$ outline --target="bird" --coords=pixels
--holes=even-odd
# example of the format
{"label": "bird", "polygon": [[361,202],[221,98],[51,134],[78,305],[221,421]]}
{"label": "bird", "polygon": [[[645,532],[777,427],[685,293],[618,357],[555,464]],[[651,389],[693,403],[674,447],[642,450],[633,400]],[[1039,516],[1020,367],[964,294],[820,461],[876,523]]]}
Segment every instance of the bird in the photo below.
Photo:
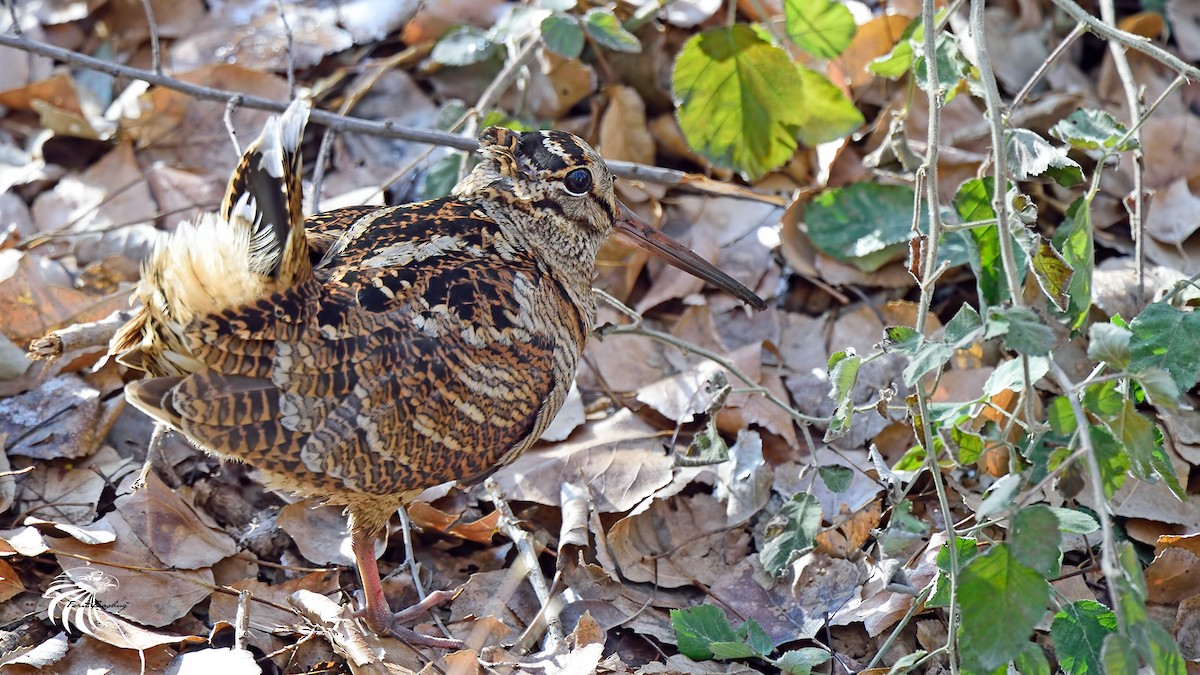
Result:
{"label": "bird", "polygon": [[212,454],[256,467],[268,487],[344,507],[366,607],[356,613],[374,633],[447,649],[461,643],[423,635],[400,625],[451,596],[435,593],[419,605],[394,613],[384,598],[374,547],[393,515],[427,488],[452,481],[471,486],[518,457],[535,443],[566,400],[580,356],[598,316],[591,286],[598,250],[612,234],[762,309],[765,302],[750,290],[637,216],[614,196],[614,175],[600,155],[579,137],[558,130],[519,131],[489,126],[480,136],[479,161],[445,198],[393,206],[355,206],[304,217],[301,145],[311,106],[299,98],[279,117],[272,117],[241,157],[217,212],[180,225],[147,256],[134,296],[141,306],[110,342],[110,355],[145,376],[126,384],[129,403]]}

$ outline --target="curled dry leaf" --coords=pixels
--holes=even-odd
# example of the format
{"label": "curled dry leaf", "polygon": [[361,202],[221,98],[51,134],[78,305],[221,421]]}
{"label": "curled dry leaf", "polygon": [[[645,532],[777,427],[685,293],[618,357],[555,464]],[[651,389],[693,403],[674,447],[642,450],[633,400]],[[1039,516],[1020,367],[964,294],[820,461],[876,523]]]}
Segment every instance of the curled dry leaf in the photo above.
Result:
{"label": "curled dry leaf", "polygon": [[608,543],[623,576],[631,581],[652,583],[659,587],[672,588],[700,583],[708,586],[749,553],[750,536],[743,530],[729,528],[725,506],[709,495],[696,495],[654,501],[648,509],[622,519],[609,530]]}
{"label": "curled dry leaf", "polygon": [[43,518],[55,520],[56,524],[64,523],[92,528],[97,515],[97,505],[105,489],[111,486],[110,480],[117,481],[127,473],[137,469],[132,460],[120,457],[110,446],[103,446],[86,460],[37,462],[33,471],[21,481],[17,501],[23,511],[36,510]]}
{"label": "curled dry leaf", "polygon": [[[315,572],[277,584],[269,584],[253,579],[246,579],[234,582],[229,585],[237,591],[247,590],[252,593],[248,613],[251,628],[269,633],[285,631],[303,622],[292,609],[288,599],[293,593],[304,591],[322,595],[331,595],[339,589],[337,570],[330,571]],[[212,594],[209,613],[212,620],[235,621],[237,616],[238,594],[219,592]]]}

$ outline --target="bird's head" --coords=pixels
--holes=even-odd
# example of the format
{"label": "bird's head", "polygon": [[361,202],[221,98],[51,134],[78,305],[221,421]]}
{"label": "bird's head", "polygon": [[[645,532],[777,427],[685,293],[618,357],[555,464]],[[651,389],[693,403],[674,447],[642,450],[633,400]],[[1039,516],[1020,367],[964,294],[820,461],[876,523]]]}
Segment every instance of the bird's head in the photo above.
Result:
{"label": "bird's head", "polygon": [[522,213],[529,227],[543,230],[537,238],[554,246],[556,241],[566,255],[587,257],[586,265],[593,266],[596,252],[611,232],[623,243],[643,250],[728,292],[759,309],[765,306],[764,301],[747,288],[681,244],[663,234],[635,214],[616,198],[613,174],[601,156],[587,143],[573,134],[557,130],[518,132],[500,127],[488,127],[480,137],[482,161],[452,191],[456,198],[474,200],[497,200]]}

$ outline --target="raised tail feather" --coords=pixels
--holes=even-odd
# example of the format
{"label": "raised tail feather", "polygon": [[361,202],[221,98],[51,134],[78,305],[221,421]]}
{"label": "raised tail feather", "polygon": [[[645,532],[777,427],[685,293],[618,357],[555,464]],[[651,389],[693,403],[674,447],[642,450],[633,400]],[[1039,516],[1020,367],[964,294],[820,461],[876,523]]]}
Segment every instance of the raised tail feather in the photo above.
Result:
{"label": "raised tail feather", "polygon": [[272,117],[256,140],[246,149],[229,183],[220,211],[180,225],[146,260],[136,294],[143,307],[115,336],[109,350],[124,364],[158,376],[191,374],[202,366],[190,350],[184,329],[195,319],[241,305],[311,279],[312,267],[305,239],[302,193],[300,147],[309,112],[308,103],[297,100],[278,118]]}

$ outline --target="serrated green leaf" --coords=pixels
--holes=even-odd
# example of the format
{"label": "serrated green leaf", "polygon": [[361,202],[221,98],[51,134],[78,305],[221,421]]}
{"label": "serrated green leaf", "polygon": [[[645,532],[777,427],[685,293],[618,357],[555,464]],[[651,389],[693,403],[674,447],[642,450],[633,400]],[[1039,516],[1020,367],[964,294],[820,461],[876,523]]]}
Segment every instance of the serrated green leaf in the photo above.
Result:
{"label": "serrated green leaf", "polygon": [[962,630],[960,634],[960,651],[964,667],[990,672],[1008,663],[1029,639],[1035,626],[1044,614],[1051,594],[1051,586],[1038,572],[1020,563],[1006,544],[997,544],[985,554],[974,559],[961,570],[958,596],[962,613]]}
{"label": "serrated green leaf", "polygon": [[1149,657],[1145,659],[1148,663],[1151,671],[1157,675],[1186,675],[1188,669],[1187,664],[1181,653],[1179,645],[1169,632],[1161,625],[1153,621],[1149,621],[1144,628],[1150,643],[1150,652]]}
{"label": "serrated green leaf", "polygon": [[1013,555],[1023,564],[1041,574],[1044,578],[1051,579],[1058,575],[1061,568],[1062,538],[1058,525],[1058,517],[1048,507],[1041,505],[1033,505],[1019,510],[1013,518],[1011,544]]}
{"label": "serrated green leaf", "polygon": [[[951,551],[948,543],[943,543],[936,557],[936,565],[939,571],[934,581],[934,586],[926,603],[928,607],[932,608],[949,606],[950,600],[950,588],[949,577],[951,569]],[[978,543],[976,539],[965,537],[959,537],[954,540],[958,558],[958,566],[960,570],[964,567],[979,554]]]}
{"label": "serrated green leaf", "polygon": [[1005,146],[1009,167],[1017,181],[1024,181],[1038,176],[1047,175],[1063,187],[1073,187],[1083,181],[1082,168],[1068,157],[1065,150],[1052,145],[1036,133],[1027,129],[1010,129],[1005,131]]}
{"label": "serrated green leaf", "polygon": [[[906,255],[911,235],[914,193],[911,187],[886,185],[871,183],[856,183],[845,187],[828,190],[815,198],[806,209],[804,216],[810,238],[816,247],[829,256],[852,265],[865,272],[873,272],[889,262],[902,259]],[[922,209],[921,219],[927,221],[927,213]]]}
{"label": "serrated green leaf", "polygon": [[1060,666],[1067,675],[1090,675],[1103,673],[1101,655],[1105,639],[1117,630],[1117,616],[1112,610],[1097,602],[1083,599],[1065,607],[1055,615],[1051,628],[1051,635],[1055,648],[1055,654]]}
{"label": "serrated green leaf", "polygon": [[1155,431],[1156,441],[1151,454],[1151,465],[1156,475],[1161,478],[1174,495],[1182,502],[1187,498],[1186,492],[1182,486],[1175,472],[1174,465],[1169,456],[1167,455],[1161,439],[1161,433],[1156,427]]}
{"label": "serrated green leaf", "polygon": [[910,387],[914,386],[919,379],[925,374],[943,366],[953,355],[954,349],[942,341],[930,341],[924,343],[911,358],[910,362],[905,368],[902,374],[905,384]]}
{"label": "serrated green leaf", "polygon": [[803,81],[786,52],[766,41],[749,25],[737,24],[731,27],[711,29],[689,38],[676,59],[673,78],[677,118],[689,146],[715,165],[739,171],[749,180],[755,180],[789,160],[797,147],[796,136],[806,117],[802,106],[795,105],[803,90]]}
{"label": "serrated green leaf", "polygon": [[789,675],[808,675],[812,669],[830,660],[831,656],[827,651],[816,648],[803,648],[787,651],[778,658],[770,661],[770,663]]}
{"label": "serrated green leaf", "polygon": [[805,103],[801,108],[803,118],[798,128],[797,137],[808,146],[814,146],[844,137],[852,133],[864,124],[865,120],[862,114],[844,92],[830,81],[827,76],[802,66],[796,66],[802,83],[801,95]]}
{"label": "serrated green leaf", "polygon": [[977,311],[969,305],[963,305],[951,320],[945,324],[944,337],[947,344],[956,349],[963,349],[971,345],[978,337],[983,324],[982,319]]}
{"label": "serrated green leaf", "polygon": [[[1075,111],[1052,127],[1049,132],[1054,137],[1069,143],[1074,147],[1086,150],[1109,149],[1114,148],[1127,131],[1126,127],[1110,114],[1102,110],[1081,108]],[[1132,138],[1119,148],[1119,151],[1128,151],[1138,148],[1136,138]]]}
{"label": "serrated green leaf", "polygon": [[1088,673],[1095,672],[1107,675],[1135,675],[1139,672],[1137,651],[1130,640],[1116,632],[1107,636],[1101,651],[1101,661],[1103,667],[1093,672],[1089,669]]}
{"label": "serrated green leaf", "polygon": [[[996,368],[984,384],[984,392],[989,396],[995,396],[1004,390],[1021,391],[1024,387],[1024,371],[1020,358],[1006,361]],[[1044,357],[1028,357],[1031,385],[1044,377],[1049,370],[1049,360]]]}
{"label": "serrated green leaf", "polygon": [[1161,368],[1151,367],[1135,373],[1134,378],[1152,403],[1157,406],[1171,408],[1178,407],[1180,394],[1178,386],[1169,373]]}
{"label": "serrated green leaf", "polygon": [[[955,97],[959,84],[972,72],[972,66],[962,53],[957,36],[947,32],[941,32],[934,38],[938,72],[938,89],[945,93],[944,100],[948,105]],[[923,90],[928,91],[929,86],[926,59],[923,50],[923,35],[919,44],[914,37],[914,52],[916,56],[913,66],[917,84]]]}
{"label": "serrated green leaf", "polygon": [[826,0],[785,0],[784,4],[787,34],[789,39],[803,50],[819,58],[830,59],[840,55],[849,45],[856,31],[856,26],[853,14],[843,4]]}
{"label": "serrated green leaf", "polygon": [[1169,373],[1181,391],[1186,391],[1196,384],[1200,366],[1200,316],[1190,311],[1181,311],[1164,303],[1155,303],[1146,307],[1129,325],[1133,334],[1130,345],[1131,352],[1130,371],[1137,372],[1152,368],[1161,368]]}
{"label": "serrated green leaf", "polygon": [[1012,504],[1013,498],[1022,483],[1019,474],[1007,474],[996,480],[985,492],[983,501],[977,509],[975,516],[981,520],[985,519],[989,516],[1007,509]]}
{"label": "serrated green leaf", "polygon": [[847,466],[832,465],[823,465],[819,467],[818,472],[826,486],[831,492],[839,494],[845,492],[849,487],[853,477],[853,470]]}
{"label": "serrated green leaf", "polygon": [[1124,483],[1130,468],[1130,459],[1119,441],[1104,427],[1093,425],[1089,427],[1093,448],[1100,468],[1103,486],[1106,497],[1111,498]]}
{"label": "serrated green leaf", "polygon": [[988,337],[993,337],[1003,332],[1005,345],[1008,349],[1032,356],[1044,356],[1049,354],[1054,344],[1054,333],[1033,310],[1025,307],[1010,307],[1003,309],[993,309],[989,316]]}
{"label": "serrated green leaf", "polygon": [[625,29],[618,18],[607,8],[597,7],[588,10],[583,17],[583,25],[588,34],[597,43],[604,47],[615,51],[629,53],[640,53],[642,48],[641,44],[637,37]]}
{"label": "serrated green leaf", "polygon": [[472,26],[457,26],[449,31],[437,42],[429,56],[435,62],[450,66],[466,66],[490,59],[497,55],[499,47],[486,32]]}
{"label": "serrated green leaf", "polygon": [[1099,322],[1089,326],[1088,358],[1103,362],[1111,368],[1117,371],[1123,371],[1129,364],[1131,356],[1130,343],[1133,334],[1130,330],[1108,323]]}
{"label": "serrated green leaf", "polygon": [[585,42],[584,31],[576,17],[564,14],[553,14],[543,20],[541,24],[542,38],[547,48],[560,55],[570,59],[577,58],[582,52]]}
{"label": "serrated green leaf", "polygon": [[679,651],[693,660],[704,660],[713,658],[713,653],[708,646],[715,642],[738,642],[738,639],[724,612],[720,608],[710,605],[699,605],[680,610],[672,609],[670,613],[672,626],[675,630]]}
{"label": "serrated green leaf", "polygon": [[1085,410],[1101,418],[1108,418],[1118,414],[1124,405],[1126,396],[1117,388],[1117,383],[1113,381],[1106,381],[1089,385],[1084,390],[1083,406]]}
{"label": "serrated green leaf", "polygon": [[1093,231],[1091,219],[1090,203],[1080,197],[1068,207],[1064,221],[1059,225],[1052,240],[1055,248],[1061,252],[1063,259],[1073,270],[1068,289],[1069,302],[1066,311],[1066,317],[1072,330],[1081,330],[1091,307],[1092,283],[1095,261]]}
{"label": "serrated green leaf", "polygon": [[829,442],[846,433],[850,428],[854,407],[852,396],[861,364],[863,359],[856,355],[848,355],[836,361],[829,372],[831,387],[830,397],[836,404],[836,408],[831,418],[824,437],[825,442]]}
{"label": "serrated green leaf", "polygon": [[820,503],[813,497],[805,493],[798,493],[789,501],[784,503],[777,515],[768,522],[760,557],[763,567],[769,572],[777,576],[782,573],[793,560],[812,548],[822,517]]}

